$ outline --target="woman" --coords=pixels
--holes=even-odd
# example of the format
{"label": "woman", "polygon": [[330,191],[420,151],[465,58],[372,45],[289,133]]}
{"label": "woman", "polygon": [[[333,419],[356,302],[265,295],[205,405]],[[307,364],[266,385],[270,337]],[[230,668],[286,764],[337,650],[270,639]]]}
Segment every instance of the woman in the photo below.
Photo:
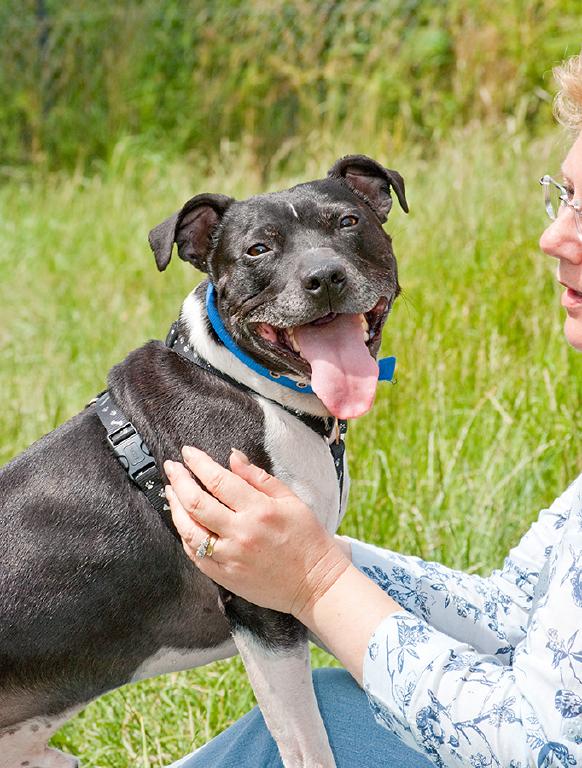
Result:
{"label": "woman", "polygon": [[[195,484],[182,464],[167,463],[169,503],[187,553],[206,575],[251,601],[297,616],[337,657],[365,693],[341,670],[315,674],[316,689],[338,766],[512,766],[582,766],[582,475],[542,514],[505,561],[504,568],[487,578],[465,574],[353,540],[329,537],[310,512],[284,485],[249,463],[245,456],[233,450],[230,473],[196,449],[184,448],[185,463],[207,488],[216,488],[215,499]],[[541,249],[558,260],[558,280],[565,288],[561,301],[566,310],[565,337],[572,346],[582,351],[582,53],[555,71],[561,90],[557,99],[557,116],[578,135],[563,164],[564,186],[543,176],[546,209],[553,220],[540,238]],[[277,751],[257,710],[180,764],[184,766],[280,766]],[[212,557],[197,557],[195,552],[210,530],[219,536]]]}

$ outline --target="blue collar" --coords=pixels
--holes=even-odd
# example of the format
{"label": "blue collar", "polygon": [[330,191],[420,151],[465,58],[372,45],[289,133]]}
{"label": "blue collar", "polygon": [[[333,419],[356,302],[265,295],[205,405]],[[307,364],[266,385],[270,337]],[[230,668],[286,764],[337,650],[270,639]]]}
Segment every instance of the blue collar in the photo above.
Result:
{"label": "blue collar", "polygon": [[[258,363],[238,347],[226,328],[218,312],[216,304],[216,293],[213,284],[209,282],[206,295],[206,307],[209,320],[216,334],[228,350],[238,359],[254,372],[274,382],[297,392],[313,394],[312,388],[308,385],[294,380],[281,374],[270,371]],[[396,362],[396,357],[389,357],[378,360],[379,372],[378,379],[382,381],[392,381],[394,374]]]}

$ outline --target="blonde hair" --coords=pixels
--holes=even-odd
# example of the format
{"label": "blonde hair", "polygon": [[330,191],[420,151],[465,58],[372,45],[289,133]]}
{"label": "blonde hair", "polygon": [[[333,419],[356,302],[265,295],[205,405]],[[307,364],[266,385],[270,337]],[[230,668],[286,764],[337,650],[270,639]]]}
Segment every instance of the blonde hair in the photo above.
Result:
{"label": "blonde hair", "polygon": [[559,87],[554,103],[554,113],[558,121],[572,132],[577,133],[582,130],[582,53],[572,57],[553,69],[554,77]]}

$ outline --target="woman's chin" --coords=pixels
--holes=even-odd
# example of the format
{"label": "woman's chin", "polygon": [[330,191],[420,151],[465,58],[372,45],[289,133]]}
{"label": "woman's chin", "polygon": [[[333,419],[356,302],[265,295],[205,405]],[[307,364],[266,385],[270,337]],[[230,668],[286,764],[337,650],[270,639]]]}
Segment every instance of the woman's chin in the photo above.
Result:
{"label": "woman's chin", "polygon": [[582,351],[582,317],[580,316],[574,317],[569,315],[566,319],[564,325],[564,332],[566,340],[571,346],[577,350]]}

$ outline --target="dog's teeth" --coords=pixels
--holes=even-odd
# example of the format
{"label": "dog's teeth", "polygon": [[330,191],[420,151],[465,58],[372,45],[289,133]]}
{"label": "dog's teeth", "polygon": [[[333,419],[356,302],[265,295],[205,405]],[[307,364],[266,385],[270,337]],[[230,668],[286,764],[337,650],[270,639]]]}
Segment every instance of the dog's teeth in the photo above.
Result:
{"label": "dog's teeth", "polygon": [[295,352],[300,354],[300,348],[298,344],[295,339],[294,334],[293,328],[289,328],[286,332],[287,332],[287,336],[292,347],[292,348]]}
{"label": "dog's teeth", "polygon": [[365,331],[364,334],[364,338],[365,342],[368,342],[370,338],[369,332],[367,331]]}
{"label": "dog's teeth", "polygon": [[365,315],[361,314],[361,324],[364,331],[366,333],[369,329],[369,325]]}

